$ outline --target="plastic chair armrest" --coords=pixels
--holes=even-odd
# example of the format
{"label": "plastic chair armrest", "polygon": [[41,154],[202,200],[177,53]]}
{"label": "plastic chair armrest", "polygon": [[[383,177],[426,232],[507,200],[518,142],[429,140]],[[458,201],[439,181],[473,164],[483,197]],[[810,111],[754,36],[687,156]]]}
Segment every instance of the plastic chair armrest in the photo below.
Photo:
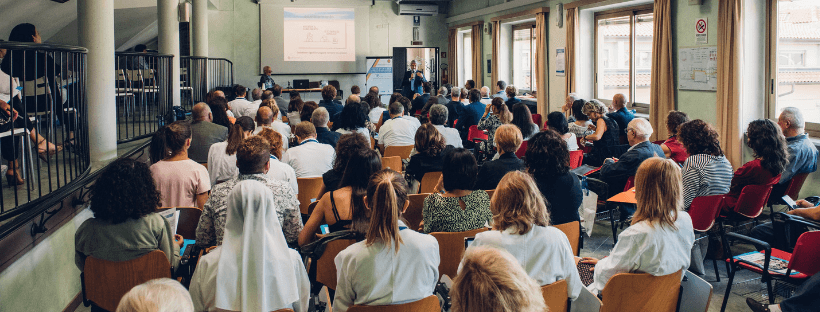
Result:
{"label": "plastic chair armrest", "polygon": [[731,237],[742,241],[764,247],[764,264],[763,269],[764,275],[768,275],[768,270],[770,262],[771,256],[771,246],[767,242],[736,233],[730,233],[732,232],[724,234],[724,246],[728,253],[731,260],[740,262],[748,264],[753,266],[757,266],[757,264],[747,261],[738,259],[734,259],[734,257],[731,252],[731,248],[728,246],[728,242],[726,240],[727,237]]}

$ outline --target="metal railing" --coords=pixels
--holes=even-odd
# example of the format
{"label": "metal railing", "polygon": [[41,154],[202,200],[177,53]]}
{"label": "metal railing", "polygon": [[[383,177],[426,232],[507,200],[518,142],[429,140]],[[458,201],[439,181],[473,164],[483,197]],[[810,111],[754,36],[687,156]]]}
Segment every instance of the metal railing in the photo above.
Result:
{"label": "metal railing", "polygon": [[10,107],[0,102],[0,153],[7,170],[2,171],[6,175],[0,193],[0,224],[22,213],[44,208],[38,205],[56,192],[71,185],[87,173],[90,166],[85,85],[87,75],[86,68],[87,49],[73,46],[12,42],[0,42],[0,50],[7,50],[0,67],[0,99],[10,103]]}
{"label": "metal railing", "polygon": [[116,52],[116,79],[117,137],[118,143],[123,143],[144,138],[151,135],[164,124],[171,113],[173,103],[172,92],[163,92],[172,89],[171,70],[173,55],[167,55],[148,53]]}
{"label": "metal railing", "polygon": [[180,58],[180,65],[182,104],[183,109],[190,110],[197,102],[204,102],[208,92],[221,87],[231,87],[234,83],[233,65],[231,61],[223,58],[213,58],[189,56],[185,56]]}

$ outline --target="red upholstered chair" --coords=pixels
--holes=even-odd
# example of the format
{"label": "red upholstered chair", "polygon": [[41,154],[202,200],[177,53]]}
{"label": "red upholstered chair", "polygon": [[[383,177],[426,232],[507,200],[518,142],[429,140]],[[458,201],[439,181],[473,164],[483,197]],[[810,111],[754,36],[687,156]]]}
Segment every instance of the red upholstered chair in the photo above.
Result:
{"label": "red upholstered chair", "polygon": [[544,125],[542,122],[542,116],[539,114],[532,114],[532,118],[533,122],[534,123],[540,127]]}
{"label": "red upholstered chair", "polygon": [[785,189],[777,187],[774,187],[772,193],[769,198],[768,205],[772,213],[774,212],[773,207],[775,205],[783,205],[786,203],[782,201],[782,197],[787,194],[790,198],[795,199],[799,198],[799,194],[806,179],[808,175],[808,173],[795,174],[790,181],[786,185]]}
{"label": "red upholstered chair", "polygon": [[[762,212],[767,202],[773,186],[767,185],[747,185],[742,189],[741,193],[732,209],[732,212],[737,215],[752,219],[758,217]],[[722,217],[729,216],[725,213],[726,209],[725,208]],[[727,203],[724,199],[724,205]]]}
{"label": "red upholstered chair", "polygon": [[570,162],[570,169],[574,169],[582,165],[584,151],[580,150],[575,150],[577,151],[571,151],[569,152]]}
{"label": "red upholstered chair", "polygon": [[[721,210],[724,195],[714,195],[712,196],[703,196],[694,198],[691,204],[688,212],[692,220],[694,231],[702,233],[707,233],[716,223],[716,219]],[[715,272],[716,281],[720,282],[719,272],[717,266],[717,260],[713,258],[713,264]]]}
{"label": "red upholstered chair", "polygon": [[474,125],[469,128],[468,136],[468,140],[473,141],[476,139],[487,140],[488,140],[488,135],[483,131],[478,129],[476,125]]}
{"label": "red upholstered chair", "polygon": [[[528,143],[527,141],[523,141],[520,147],[515,153],[515,154],[518,158],[522,158],[525,156],[527,148]],[[573,162],[571,161],[570,161],[571,163]]]}

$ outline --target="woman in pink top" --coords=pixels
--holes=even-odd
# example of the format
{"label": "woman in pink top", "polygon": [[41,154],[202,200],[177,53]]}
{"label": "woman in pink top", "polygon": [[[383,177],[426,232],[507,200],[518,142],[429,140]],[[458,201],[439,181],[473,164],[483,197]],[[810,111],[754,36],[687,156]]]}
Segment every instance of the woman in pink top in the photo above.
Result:
{"label": "woman in pink top", "polygon": [[211,185],[208,173],[205,167],[188,158],[188,149],[191,144],[191,129],[190,124],[184,121],[177,121],[159,129],[153,136],[150,148],[150,155],[152,162],[156,162],[150,167],[152,176],[161,195],[161,206],[166,207],[198,207],[202,209],[207,200]]}
{"label": "woman in pink top", "polygon": [[680,125],[689,121],[688,117],[685,113],[677,111],[670,111],[667,117],[666,127],[670,137],[660,145],[664,153],[666,158],[671,159],[679,164],[683,164],[689,156],[686,150],[678,139],[677,136]]}

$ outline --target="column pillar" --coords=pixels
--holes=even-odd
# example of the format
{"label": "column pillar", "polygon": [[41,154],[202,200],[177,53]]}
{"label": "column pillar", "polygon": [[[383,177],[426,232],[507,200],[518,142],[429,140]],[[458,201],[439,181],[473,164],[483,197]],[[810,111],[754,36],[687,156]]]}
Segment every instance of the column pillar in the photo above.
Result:
{"label": "column pillar", "polygon": [[178,12],[179,0],[157,0],[158,18],[158,37],[159,53],[164,54],[169,54],[174,55],[171,64],[171,83],[172,89],[167,91],[172,92],[172,100],[173,106],[181,106],[180,79],[180,46],[179,27]]}
{"label": "column pillar", "polygon": [[193,0],[191,30],[192,34],[193,56],[207,57],[209,45],[208,38],[208,0]]}
{"label": "column pillar", "polygon": [[90,157],[93,165],[102,164],[117,157],[117,120],[115,100],[115,49],[114,22],[114,0],[79,0],[77,4],[79,33],[79,45],[88,48],[86,68],[88,74],[86,82],[86,92],[88,108],[88,117],[87,121],[89,133]]}

